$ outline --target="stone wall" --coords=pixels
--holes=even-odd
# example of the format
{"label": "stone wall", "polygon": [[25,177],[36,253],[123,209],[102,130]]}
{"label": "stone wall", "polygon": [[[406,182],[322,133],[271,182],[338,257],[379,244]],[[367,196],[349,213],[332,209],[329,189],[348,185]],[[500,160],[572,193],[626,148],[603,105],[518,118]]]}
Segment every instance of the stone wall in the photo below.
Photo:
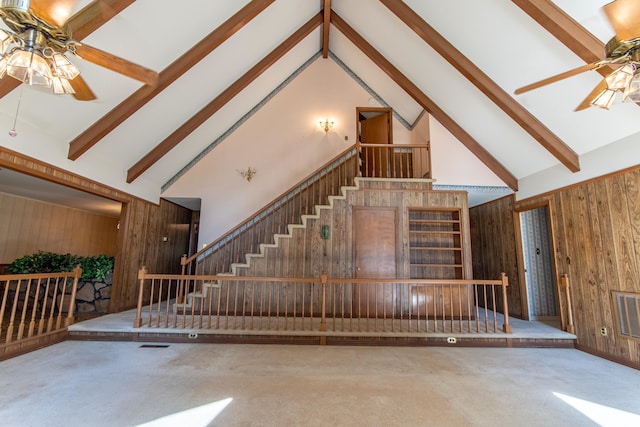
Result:
{"label": "stone wall", "polygon": [[111,299],[112,284],[113,272],[111,271],[106,276],[104,282],[100,282],[95,280],[84,281],[81,279],[78,283],[75,306],[76,313],[80,314],[95,313],[108,313]]}

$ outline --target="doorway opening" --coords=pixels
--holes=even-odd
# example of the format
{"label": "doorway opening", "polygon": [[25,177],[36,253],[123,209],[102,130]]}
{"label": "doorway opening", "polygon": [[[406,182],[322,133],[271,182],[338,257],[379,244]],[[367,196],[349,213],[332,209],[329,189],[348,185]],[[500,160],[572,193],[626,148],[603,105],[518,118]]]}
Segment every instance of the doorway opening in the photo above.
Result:
{"label": "doorway opening", "polygon": [[388,177],[393,176],[393,156],[392,147],[387,149],[370,146],[374,144],[384,144],[389,145],[393,143],[392,134],[392,111],[390,108],[356,107],[357,129],[357,136],[359,144],[366,144],[362,148],[361,152],[362,172],[362,177]]}
{"label": "doorway opening", "polygon": [[520,276],[524,284],[522,291],[523,298],[522,307],[525,319],[530,320],[542,321],[560,329],[558,288],[550,220],[550,213],[548,205],[538,207],[518,212],[517,219],[520,236],[521,269]]}

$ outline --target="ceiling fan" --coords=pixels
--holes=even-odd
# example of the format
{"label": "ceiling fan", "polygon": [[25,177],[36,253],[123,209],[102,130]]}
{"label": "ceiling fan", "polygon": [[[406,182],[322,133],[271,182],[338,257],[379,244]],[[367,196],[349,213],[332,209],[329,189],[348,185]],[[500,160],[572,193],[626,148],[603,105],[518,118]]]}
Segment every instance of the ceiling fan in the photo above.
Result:
{"label": "ceiling fan", "polygon": [[578,67],[517,89],[514,93],[521,94],[590,70],[596,70],[606,66],[617,67],[596,86],[574,111],[579,111],[592,106],[608,109],[616,98],[617,93],[621,91],[623,101],[640,102],[640,0],[616,0],[602,7],[616,34],[605,46],[605,57],[601,60]]}
{"label": "ceiling fan", "polygon": [[66,23],[78,0],[0,0],[0,16],[10,31],[0,30],[0,79],[7,75],[17,79],[26,84],[49,87],[57,94],[72,94],[77,100],[94,100],[96,96],[82,78],[78,69],[67,57],[67,53],[150,85],[157,84],[158,74],[154,71],[136,64],[73,39],[72,35],[73,29]]}

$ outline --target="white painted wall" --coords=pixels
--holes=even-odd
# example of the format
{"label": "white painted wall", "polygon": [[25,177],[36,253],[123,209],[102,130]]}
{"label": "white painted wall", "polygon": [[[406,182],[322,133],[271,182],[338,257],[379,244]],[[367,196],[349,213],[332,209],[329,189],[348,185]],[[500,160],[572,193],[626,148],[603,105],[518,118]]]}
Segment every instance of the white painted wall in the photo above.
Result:
{"label": "white painted wall", "polygon": [[[356,106],[381,106],[369,103],[370,95],[331,59],[318,59],[306,69],[228,137],[167,189],[163,192],[162,197],[185,197],[202,199],[199,245],[211,242],[263,207],[292,186],[315,171],[329,160],[355,143],[356,133],[355,110]],[[411,133],[394,118],[393,126],[395,143],[410,143]],[[251,182],[244,180],[237,171],[255,167],[257,174]],[[326,118],[336,121],[333,129],[326,134],[317,123]]]}
{"label": "white painted wall", "polygon": [[519,190],[516,194],[516,199],[521,200],[560,188],[640,164],[640,135],[632,135],[618,141],[579,156],[581,170],[574,174],[561,164],[556,166],[526,177],[519,180]]}
{"label": "white painted wall", "polygon": [[507,185],[499,178],[445,128],[431,116],[425,115],[423,119],[428,117],[430,130],[433,178],[436,179],[436,184],[443,185],[501,186]]}

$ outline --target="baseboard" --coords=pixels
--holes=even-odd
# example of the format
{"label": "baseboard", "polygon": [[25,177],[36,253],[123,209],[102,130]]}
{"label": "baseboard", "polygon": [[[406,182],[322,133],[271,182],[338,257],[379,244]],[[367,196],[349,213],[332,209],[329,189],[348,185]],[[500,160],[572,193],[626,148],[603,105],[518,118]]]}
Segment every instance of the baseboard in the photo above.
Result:
{"label": "baseboard", "polygon": [[582,345],[576,344],[575,349],[579,350],[593,355],[616,363],[624,365],[637,370],[640,370],[640,363],[636,362],[616,356],[587,347]]}
{"label": "baseboard", "polygon": [[67,337],[67,328],[58,330],[33,337],[5,344],[0,345],[0,361],[15,357],[30,352],[55,344],[65,341]]}

